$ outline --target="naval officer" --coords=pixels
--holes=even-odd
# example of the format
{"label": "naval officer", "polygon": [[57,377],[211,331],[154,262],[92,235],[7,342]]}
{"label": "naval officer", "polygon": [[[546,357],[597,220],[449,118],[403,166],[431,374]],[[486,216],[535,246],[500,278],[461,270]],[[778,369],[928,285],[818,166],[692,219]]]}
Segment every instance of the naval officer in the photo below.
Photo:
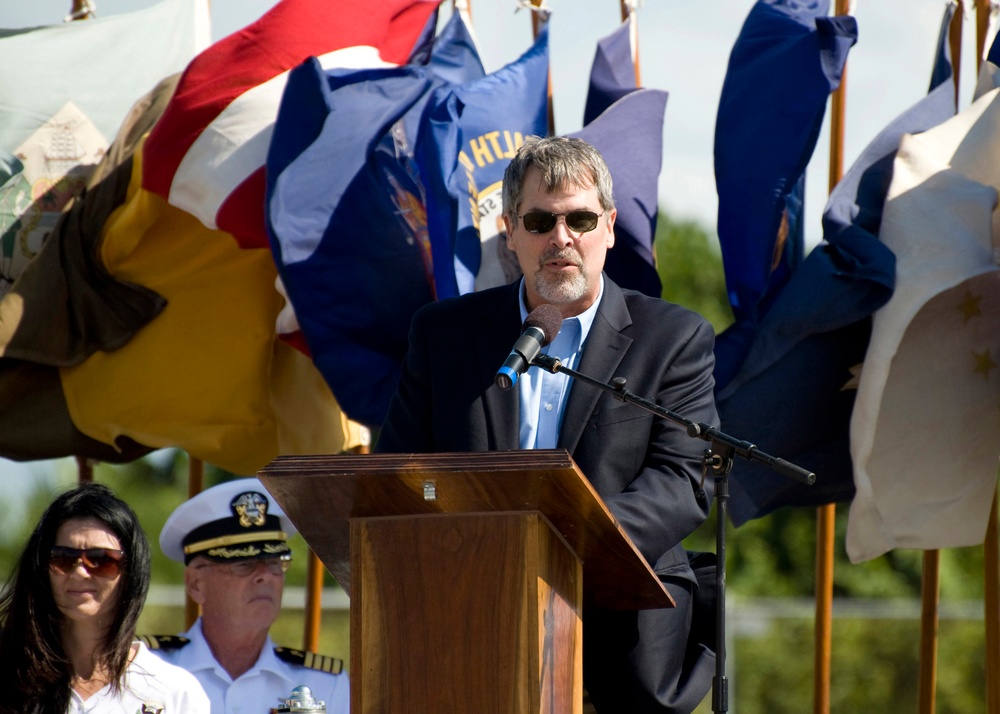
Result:
{"label": "naval officer", "polygon": [[181,637],[150,637],[145,640],[160,657],[193,673],[208,694],[213,714],[265,714],[289,697],[295,687],[308,686],[314,699],[325,701],[327,714],[342,714],[349,711],[349,682],[341,660],[275,646],[268,631],[279,615],[286,572],[293,556],[287,541],[297,531],[256,477],[229,481],[209,488],[180,505],[169,517],[160,534],[160,546],[167,557],[185,564],[185,584],[188,595],[200,606],[201,616]]}

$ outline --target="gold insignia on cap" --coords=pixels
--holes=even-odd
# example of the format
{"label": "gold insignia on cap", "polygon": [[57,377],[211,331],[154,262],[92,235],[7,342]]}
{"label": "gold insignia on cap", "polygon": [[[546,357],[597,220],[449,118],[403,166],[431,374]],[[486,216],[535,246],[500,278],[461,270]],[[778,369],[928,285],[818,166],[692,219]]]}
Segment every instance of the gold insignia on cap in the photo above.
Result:
{"label": "gold insignia on cap", "polygon": [[242,548],[230,548],[222,547],[209,549],[206,554],[212,556],[226,558],[251,558],[256,557],[262,553],[260,549],[252,545]]}
{"label": "gold insignia on cap", "polygon": [[240,526],[245,528],[265,526],[268,502],[264,496],[256,492],[249,492],[239,495],[230,505],[238,517]]}
{"label": "gold insignia on cap", "polygon": [[[189,554],[209,550],[248,543],[256,543],[260,541],[279,541],[283,542],[287,540],[287,535],[282,531],[267,531],[265,532],[256,532],[237,535],[223,536],[190,544],[184,547],[184,553]],[[221,551],[215,554],[224,557],[236,557]]]}

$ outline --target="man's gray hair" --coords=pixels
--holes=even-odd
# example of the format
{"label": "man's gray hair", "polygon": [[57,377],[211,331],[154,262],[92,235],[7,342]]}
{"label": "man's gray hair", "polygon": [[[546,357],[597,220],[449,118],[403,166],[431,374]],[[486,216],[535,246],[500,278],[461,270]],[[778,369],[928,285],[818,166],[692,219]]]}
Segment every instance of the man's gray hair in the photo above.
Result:
{"label": "man's gray hair", "polygon": [[524,178],[529,166],[534,166],[539,169],[543,181],[549,190],[569,187],[596,188],[601,207],[605,211],[614,208],[612,177],[606,163],[598,150],[586,141],[573,137],[548,137],[528,136],[504,172],[502,194],[502,211],[516,226],[522,197]]}

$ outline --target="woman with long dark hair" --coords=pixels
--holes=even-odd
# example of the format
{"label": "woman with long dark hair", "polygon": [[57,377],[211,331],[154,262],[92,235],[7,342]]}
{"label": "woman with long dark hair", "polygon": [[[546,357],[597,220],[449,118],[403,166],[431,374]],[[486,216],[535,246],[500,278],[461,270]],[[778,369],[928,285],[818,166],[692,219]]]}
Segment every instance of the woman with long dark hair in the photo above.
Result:
{"label": "woman with long dark hair", "polygon": [[40,518],[0,596],[0,714],[107,714],[209,714],[209,700],[193,675],[164,663],[133,638],[149,587],[151,566],[148,540],[131,508],[103,484],[85,483],[57,497]]}

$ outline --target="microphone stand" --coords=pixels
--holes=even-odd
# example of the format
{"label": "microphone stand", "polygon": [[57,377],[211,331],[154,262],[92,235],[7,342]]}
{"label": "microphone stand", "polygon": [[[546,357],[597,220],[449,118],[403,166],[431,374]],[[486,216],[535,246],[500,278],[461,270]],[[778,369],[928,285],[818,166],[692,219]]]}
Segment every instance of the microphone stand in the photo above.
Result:
{"label": "microphone stand", "polygon": [[717,563],[716,582],[717,591],[716,612],[717,619],[716,642],[716,673],[713,679],[712,696],[712,711],[718,714],[728,712],[728,680],[726,675],[725,590],[726,545],[725,528],[729,490],[728,476],[732,468],[735,456],[765,464],[780,474],[808,485],[815,483],[815,474],[783,459],[777,458],[760,451],[754,444],[728,435],[705,423],[695,422],[627,390],[625,377],[614,377],[609,385],[563,365],[557,357],[539,354],[530,361],[531,365],[538,366],[553,374],[561,372],[575,379],[612,394],[616,399],[633,404],[684,427],[689,436],[711,442],[702,459],[702,482],[711,469],[716,486],[717,517],[716,532]]}

